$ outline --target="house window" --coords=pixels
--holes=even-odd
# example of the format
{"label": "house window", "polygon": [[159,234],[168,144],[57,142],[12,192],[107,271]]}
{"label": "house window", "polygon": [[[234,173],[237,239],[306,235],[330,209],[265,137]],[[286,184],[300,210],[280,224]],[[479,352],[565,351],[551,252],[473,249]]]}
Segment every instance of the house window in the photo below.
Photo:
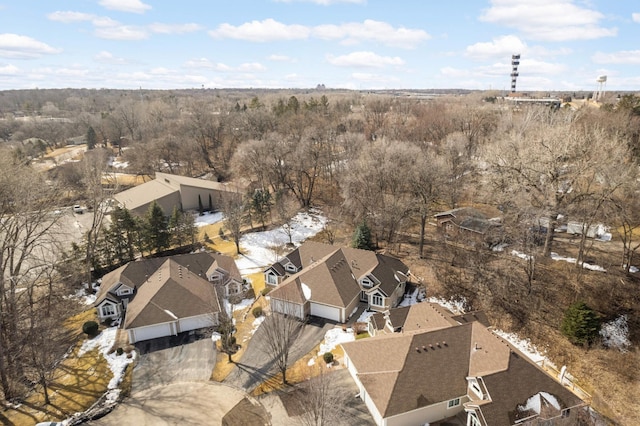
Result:
{"label": "house window", "polygon": [[128,295],[132,294],[132,289],[127,287],[123,287],[119,289],[117,293],[119,295]]}
{"label": "house window", "polygon": [[468,419],[468,425],[471,426],[482,426],[475,412],[469,412]]}
{"label": "house window", "polygon": [[277,285],[277,279],[275,275],[271,273],[267,274],[267,283],[271,285]]}
{"label": "house window", "polygon": [[372,282],[368,278],[364,278],[361,280],[363,287],[368,288],[372,287]]}
{"label": "house window", "polygon": [[297,270],[295,266],[293,264],[289,263],[285,266],[285,269],[290,272],[296,272]]}
{"label": "house window", "polygon": [[368,300],[368,296],[366,292],[361,290],[360,301],[365,302],[369,301]]}
{"label": "house window", "polygon": [[115,306],[111,304],[106,304],[101,307],[101,316],[105,317],[109,316],[113,316],[116,315]]}
{"label": "house window", "polygon": [[380,306],[384,306],[383,302],[383,298],[380,294],[376,293],[372,295],[371,304],[373,305]]}
{"label": "house window", "polygon": [[457,399],[449,400],[448,403],[448,408],[452,408],[456,407],[460,405],[460,398],[455,398]]}

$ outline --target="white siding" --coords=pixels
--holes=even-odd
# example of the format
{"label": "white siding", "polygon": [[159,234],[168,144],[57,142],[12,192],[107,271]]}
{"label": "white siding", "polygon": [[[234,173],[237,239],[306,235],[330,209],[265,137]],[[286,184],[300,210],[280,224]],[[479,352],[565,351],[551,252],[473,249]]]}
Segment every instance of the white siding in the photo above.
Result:
{"label": "white siding", "polygon": [[448,408],[448,401],[442,402],[386,418],[385,423],[386,426],[398,426],[413,425],[429,423],[433,423],[456,415],[464,410],[463,404],[470,399],[465,395],[460,397],[460,403],[457,407]]}
{"label": "white siding", "polygon": [[275,299],[272,297],[270,301],[271,311],[289,315],[294,315],[296,318],[303,319],[305,318],[304,310],[303,306],[292,302]]}
{"label": "white siding", "polygon": [[201,315],[187,318],[183,318],[178,321],[178,332],[182,332],[194,330],[213,326],[217,324],[217,318],[215,318],[210,315]]}
{"label": "white siding", "polygon": [[332,320],[338,322],[343,322],[343,314],[341,317],[341,309],[336,307],[310,302],[310,311],[311,315],[320,317]]}

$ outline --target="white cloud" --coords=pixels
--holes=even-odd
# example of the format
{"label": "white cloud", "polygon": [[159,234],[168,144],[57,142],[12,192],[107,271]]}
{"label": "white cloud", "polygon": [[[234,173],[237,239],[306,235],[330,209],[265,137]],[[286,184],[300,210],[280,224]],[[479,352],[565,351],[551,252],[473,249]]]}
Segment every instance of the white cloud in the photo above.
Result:
{"label": "white cloud", "polygon": [[600,52],[596,52],[591,58],[593,62],[600,64],[640,64],[640,50],[636,50],[632,51],[622,51],[607,53]]}
{"label": "white cloud", "polygon": [[372,52],[364,51],[359,51],[357,52],[353,52],[347,55],[335,56],[331,55],[327,55],[327,61],[333,65],[343,67],[363,67],[380,68],[389,65],[403,65],[404,61],[398,57],[381,56]]}
{"label": "white cloud", "polygon": [[113,64],[126,64],[127,62],[126,60],[122,58],[116,57],[111,53],[107,51],[101,51],[96,56],[95,54],[94,59],[99,62]]}
{"label": "white cloud", "polygon": [[359,4],[366,4],[366,0],[275,0],[276,2],[287,3],[300,2],[313,3],[326,6],[334,4],[342,3]]}
{"label": "white cloud", "polygon": [[270,19],[266,19],[262,21],[251,21],[238,26],[225,23],[209,33],[213,38],[227,38],[244,40],[256,42],[265,42],[283,40],[300,40],[312,37],[324,40],[338,40],[342,43],[350,45],[359,43],[363,41],[374,41],[386,45],[409,49],[414,47],[421,42],[432,38],[429,34],[423,30],[400,27],[396,28],[385,22],[368,20],[337,25],[330,24],[311,27],[293,24],[289,25]]}
{"label": "white cloud", "polygon": [[266,71],[266,67],[259,63],[245,63],[241,64],[238,68],[238,71],[245,72],[254,72],[258,71],[259,72]]}
{"label": "white cloud", "polygon": [[65,23],[79,22],[86,21],[90,21],[94,19],[96,15],[79,12],[71,11],[57,11],[46,15],[49,20]]}
{"label": "white cloud", "polygon": [[20,72],[19,68],[13,65],[10,64],[5,66],[0,66],[0,75],[16,75]]}
{"label": "white cloud", "polygon": [[483,59],[500,57],[504,57],[519,53],[526,51],[527,47],[525,43],[521,41],[517,36],[510,35],[495,38],[490,42],[482,42],[476,43],[467,47],[465,52],[466,56],[476,59]]}
{"label": "white cloud", "polygon": [[598,25],[604,17],[603,13],[576,5],[573,0],[538,0],[534,2],[527,0],[491,0],[492,6],[484,11],[479,18],[482,21],[501,25],[521,31],[527,38],[550,41],[587,40],[617,35],[617,28],[605,28]]}
{"label": "white cloud", "polygon": [[210,35],[215,38],[227,38],[251,41],[256,42],[268,42],[282,40],[298,40],[308,38],[310,31],[308,28],[302,25],[287,25],[269,18],[262,21],[253,21],[245,23],[239,26],[235,26],[225,23],[219,25],[217,29],[209,32]]}
{"label": "white cloud", "polygon": [[151,6],[141,2],[140,0],[100,0],[99,4],[107,9],[141,14],[152,8]]}
{"label": "white cloud", "polygon": [[46,54],[53,54],[60,53],[61,49],[54,48],[43,42],[34,39],[30,37],[8,33],[0,34],[0,57],[22,59],[30,59],[37,58]]}
{"label": "white cloud", "polygon": [[331,24],[325,25],[320,25],[313,28],[313,35],[318,38],[328,40],[340,40],[346,44],[354,44],[363,41],[375,41],[387,45],[403,48],[412,48],[421,42],[432,38],[429,34],[423,30],[409,29],[403,27],[395,28],[391,25],[385,22],[370,20],[366,20],[361,23],[357,22],[347,23],[336,25]]}
{"label": "white cloud", "polygon": [[634,22],[640,23],[640,13],[632,13],[632,18]]}
{"label": "white cloud", "polygon": [[122,25],[118,26],[99,27],[94,30],[94,35],[100,38],[114,40],[140,40],[147,39],[149,36],[148,32],[143,28],[133,26]]}
{"label": "white cloud", "polygon": [[149,29],[154,33],[169,34],[180,34],[198,31],[204,28],[198,24],[193,23],[181,24],[172,24],[154,23],[149,25]]}
{"label": "white cloud", "polygon": [[271,61],[280,62],[295,62],[293,59],[288,56],[284,55],[272,54],[267,59]]}

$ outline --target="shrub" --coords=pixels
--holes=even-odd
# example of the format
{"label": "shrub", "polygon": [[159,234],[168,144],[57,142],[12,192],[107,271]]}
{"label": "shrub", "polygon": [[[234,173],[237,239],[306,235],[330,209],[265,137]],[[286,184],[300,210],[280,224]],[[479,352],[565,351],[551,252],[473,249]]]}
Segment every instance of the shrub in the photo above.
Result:
{"label": "shrub", "polygon": [[82,331],[90,337],[95,337],[98,333],[99,326],[97,322],[93,321],[88,321],[83,324]]}
{"label": "shrub", "polygon": [[255,298],[255,292],[253,288],[251,287],[249,287],[246,291],[244,297],[246,299],[251,299]]}
{"label": "shrub", "polygon": [[265,296],[271,291],[271,287],[265,287],[265,288],[261,290],[261,294],[264,296]]}
{"label": "shrub", "polygon": [[261,317],[263,314],[263,310],[261,306],[257,306],[253,308],[252,313],[255,318]]}
{"label": "shrub", "polygon": [[323,358],[326,364],[330,364],[332,363],[334,359],[334,355],[330,352],[326,352],[325,354],[324,352]]}
{"label": "shrub", "polygon": [[224,240],[225,239],[225,235],[224,231],[222,227],[220,227],[218,233],[220,238]]}
{"label": "shrub", "polygon": [[581,345],[590,345],[598,337],[600,329],[600,319],[597,313],[587,306],[584,302],[580,301],[573,304],[569,307],[565,313],[561,327],[561,332],[568,338],[571,343]]}
{"label": "shrub", "polygon": [[122,355],[124,351],[122,347],[118,347],[116,351],[116,353],[118,356]]}

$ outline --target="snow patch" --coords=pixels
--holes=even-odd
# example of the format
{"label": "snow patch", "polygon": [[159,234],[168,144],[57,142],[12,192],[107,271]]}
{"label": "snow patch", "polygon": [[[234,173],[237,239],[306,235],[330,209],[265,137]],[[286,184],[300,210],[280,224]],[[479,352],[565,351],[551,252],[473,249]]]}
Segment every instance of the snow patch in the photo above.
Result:
{"label": "snow patch", "polygon": [[301,286],[303,294],[306,300],[310,300],[312,295],[311,290],[305,283],[301,283]]}
{"label": "snow patch", "polygon": [[505,332],[498,329],[493,330],[494,333],[510,343],[523,353],[528,358],[535,363],[539,363],[546,359],[544,355],[533,345],[529,339],[521,339],[517,334]]}
{"label": "snow patch", "polygon": [[[565,257],[561,256],[554,252],[551,252],[551,259],[555,260],[556,261],[564,261],[570,263],[576,264],[578,259],[570,257]],[[590,270],[602,272],[606,272],[606,269],[598,265],[594,265],[582,262],[581,265],[584,268]]]}
{"label": "snow patch", "polygon": [[128,358],[126,354],[117,355],[117,352],[108,353],[112,348],[116,339],[117,327],[112,327],[104,330],[97,336],[92,339],[87,339],[82,345],[78,352],[78,357],[82,356],[86,353],[97,348],[106,360],[113,376],[108,385],[110,391],[107,395],[107,400],[112,397],[115,402],[118,396],[120,391],[117,387],[121,380],[127,365],[133,362],[136,353],[132,351],[132,357]]}
{"label": "snow patch", "polygon": [[216,342],[220,340],[221,338],[221,334],[217,332],[213,332],[211,338],[213,342]]}
{"label": "snow patch", "polygon": [[452,300],[448,301],[441,298],[430,297],[426,300],[431,303],[435,303],[449,310],[454,314],[465,314],[464,306],[466,302],[463,298],[459,300]]}
{"label": "snow patch", "polygon": [[315,365],[315,358],[311,358],[308,362],[307,364],[308,366],[312,366]]}
{"label": "snow patch", "polygon": [[524,260],[531,260],[532,256],[526,254],[522,252],[520,252],[516,250],[512,250],[511,253],[511,255],[518,257]]}
{"label": "snow patch", "polygon": [[280,248],[285,247],[289,242],[288,232],[291,232],[291,241],[294,246],[298,246],[304,241],[320,232],[325,226],[327,222],[327,218],[318,210],[310,208],[309,212],[303,212],[299,213],[290,220],[287,232],[282,226],[268,231],[248,233],[241,237],[240,243],[243,254],[236,259],[236,263],[240,271],[244,275],[260,272],[266,267],[280,260]]}
{"label": "snow patch", "polygon": [[214,224],[220,222],[224,219],[224,214],[220,212],[212,213],[209,212],[202,215],[197,215],[194,220],[196,226],[200,227],[209,225]]}
{"label": "snow patch", "polygon": [[345,332],[342,328],[335,328],[326,332],[324,340],[320,347],[318,354],[320,356],[324,355],[324,353],[331,352],[338,345],[346,342],[355,341],[355,335],[352,329],[348,328]]}
{"label": "snow patch", "polygon": [[360,316],[357,320],[357,322],[368,322],[370,317],[376,313],[375,311],[367,311],[365,310]]}
{"label": "snow patch", "polygon": [[541,414],[542,404],[543,398],[547,403],[551,405],[559,411],[561,409],[556,397],[546,392],[539,392],[539,393],[529,398],[524,405],[519,405],[518,408],[521,411],[533,411],[538,414]]}
{"label": "snow patch", "polygon": [[617,318],[602,325],[600,332],[599,332],[603,339],[603,344],[607,347],[617,349],[622,352],[626,352],[630,346],[629,335],[628,320],[626,315],[622,315]]}
{"label": "snow patch", "polygon": [[261,316],[256,318],[255,319],[252,323],[253,328],[252,329],[250,333],[252,336],[265,319],[265,316]]}

